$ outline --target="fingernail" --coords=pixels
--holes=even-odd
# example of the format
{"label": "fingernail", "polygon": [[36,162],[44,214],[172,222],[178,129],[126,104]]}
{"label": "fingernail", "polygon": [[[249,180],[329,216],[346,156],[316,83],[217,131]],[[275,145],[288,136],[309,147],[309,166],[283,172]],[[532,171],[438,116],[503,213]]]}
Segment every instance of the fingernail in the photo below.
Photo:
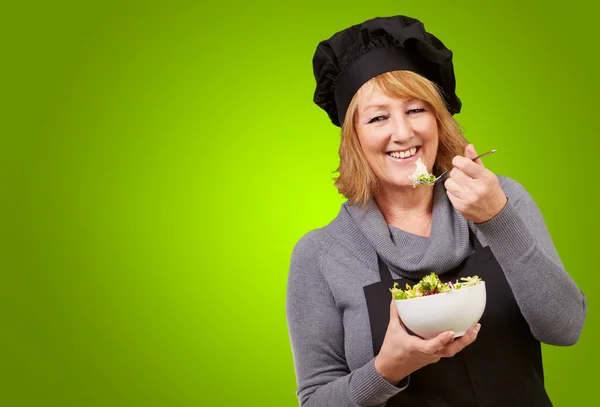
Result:
{"label": "fingernail", "polygon": [[452,331],[450,331],[447,335],[448,339],[450,339],[454,337],[455,333]]}
{"label": "fingernail", "polygon": [[482,325],[478,324],[473,328],[473,334],[474,336],[478,334],[480,330],[481,326]]}

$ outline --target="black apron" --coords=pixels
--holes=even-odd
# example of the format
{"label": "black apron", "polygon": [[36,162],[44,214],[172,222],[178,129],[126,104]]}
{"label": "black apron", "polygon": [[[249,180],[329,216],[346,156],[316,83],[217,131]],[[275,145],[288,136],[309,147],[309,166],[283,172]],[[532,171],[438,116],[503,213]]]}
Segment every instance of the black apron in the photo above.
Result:
{"label": "black apron", "polygon": [[[502,269],[489,247],[483,248],[473,233],[469,230],[474,252],[454,269],[439,276],[444,282],[457,280],[463,277],[478,275],[485,281],[487,293],[486,308],[480,320],[481,330],[476,340],[452,358],[444,358],[411,374],[409,386],[387,402],[386,407],[553,407],[545,390],[540,343],[533,336],[516,302]],[[419,281],[402,278],[393,279],[387,266],[378,256],[381,281],[364,287],[370,323],[374,355],[379,353],[389,322],[391,294],[389,290],[397,281],[402,289],[408,282],[411,286]]]}

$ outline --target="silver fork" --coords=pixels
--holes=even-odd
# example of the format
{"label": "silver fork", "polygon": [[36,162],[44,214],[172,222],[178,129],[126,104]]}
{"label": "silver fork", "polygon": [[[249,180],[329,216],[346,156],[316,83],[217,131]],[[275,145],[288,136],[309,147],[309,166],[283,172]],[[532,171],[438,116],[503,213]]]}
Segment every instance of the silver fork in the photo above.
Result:
{"label": "silver fork", "polygon": [[[497,152],[496,148],[485,153],[481,154],[476,157],[472,159],[474,161],[480,158],[484,157],[493,153]],[[450,170],[446,170],[433,181],[433,183],[436,183],[442,179]]]}

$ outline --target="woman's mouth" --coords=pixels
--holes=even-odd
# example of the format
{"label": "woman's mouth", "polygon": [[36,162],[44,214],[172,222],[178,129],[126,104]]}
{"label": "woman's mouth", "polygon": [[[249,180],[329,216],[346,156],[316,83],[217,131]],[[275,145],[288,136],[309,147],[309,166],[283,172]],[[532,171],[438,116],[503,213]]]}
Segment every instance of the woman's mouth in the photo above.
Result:
{"label": "woman's mouth", "polygon": [[415,161],[417,156],[420,151],[420,146],[417,146],[403,150],[390,151],[386,153],[388,156],[398,162],[406,162]]}

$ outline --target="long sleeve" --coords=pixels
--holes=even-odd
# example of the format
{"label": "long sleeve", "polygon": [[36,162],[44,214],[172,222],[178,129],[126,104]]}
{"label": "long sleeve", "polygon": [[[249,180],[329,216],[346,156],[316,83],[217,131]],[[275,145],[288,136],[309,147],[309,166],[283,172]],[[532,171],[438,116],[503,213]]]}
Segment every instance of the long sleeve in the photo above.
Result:
{"label": "long sleeve", "polygon": [[575,344],[578,340],[582,331],[587,311],[586,297],[566,271],[551,239],[541,212],[528,192],[518,182],[502,176],[501,184],[509,200],[504,209],[492,220],[476,226],[483,235],[500,264],[512,289],[523,316],[527,321],[534,336],[541,342],[552,345],[567,346]]}
{"label": "long sleeve", "polygon": [[363,366],[351,372],[346,364],[344,350],[344,331],[343,320],[327,282],[323,275],[321,266],[329,243],[317,237],[318,233],[313,231],[302,238],[295,247],[292,256],[288,280],[286,303],[287,320],[298,387],[297,393],[301,407],[352,407],[383,406],[390,397],[403,390],[387,382],[375,369],[373,359]]}

